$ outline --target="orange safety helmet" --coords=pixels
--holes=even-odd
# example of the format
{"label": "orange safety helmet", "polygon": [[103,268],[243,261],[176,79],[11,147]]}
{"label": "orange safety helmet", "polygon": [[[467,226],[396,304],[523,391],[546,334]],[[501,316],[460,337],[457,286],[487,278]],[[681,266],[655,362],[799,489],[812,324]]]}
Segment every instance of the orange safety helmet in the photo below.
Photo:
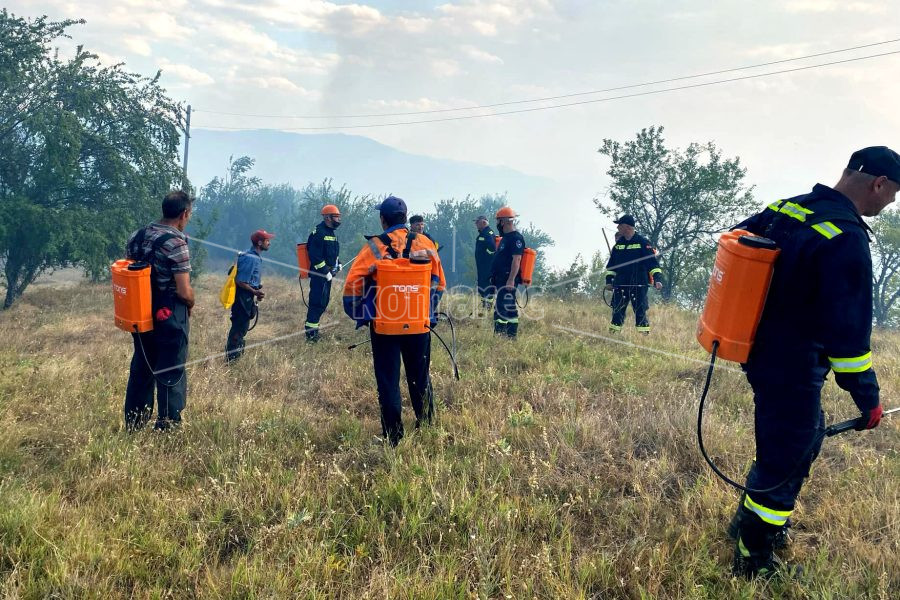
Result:
{"label": "orange safety helmet", "polygon": [[324,206],[321,210],[321,215],[324,216],[335,215],[340,216],[340,212],[337,206],[333,204],[329,204]]}
{"label": "orange safety helmet", "polygon": [[517,217],[515,211],[511,207],[505,206],[499,209],[496,214],[494,218],[513,218]]}

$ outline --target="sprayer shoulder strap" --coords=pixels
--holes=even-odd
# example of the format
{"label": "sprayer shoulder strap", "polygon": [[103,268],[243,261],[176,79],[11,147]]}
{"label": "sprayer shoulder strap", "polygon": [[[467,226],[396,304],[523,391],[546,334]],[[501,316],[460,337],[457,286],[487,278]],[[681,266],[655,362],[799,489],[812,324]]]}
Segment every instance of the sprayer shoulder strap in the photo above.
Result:
{"label": "sprayer shoulder strap", "polygon": [[414,232],[409,232],[407,238],[405,247],[403,251],[402,257],[409,259],[412,243],[415,239],[417,234]]}
{"label": "sprayer shoulder strap", "polygon": [[390,255],[392,259],[397,259],[399,256],[398,252],[392,247],[392,241],[390,236],[386,233],[383,233],[376,237],[385,245],[385,252]]}

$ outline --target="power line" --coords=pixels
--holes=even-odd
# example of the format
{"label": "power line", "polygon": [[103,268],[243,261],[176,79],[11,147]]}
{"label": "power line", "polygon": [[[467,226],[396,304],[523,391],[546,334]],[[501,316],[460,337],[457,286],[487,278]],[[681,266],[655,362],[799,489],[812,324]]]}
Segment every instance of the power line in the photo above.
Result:
{"label": "power line", "polygon": [[353,125],[342,125],[311,127],[265,128],[216,126],[202,126],[208,129],[218,130],[295,131],[313,131],[363,129],[422,124],[485,118],[557,109],[660,94],[676,91],[699,88],[777,75],[814,69],[899,54],[900,50],[894,51],[824,63],[744,76],[661,89],[596,99],[592,99],[547,106],[518,109],[482,114],[455,116],[421,120]]}
{"label": "power line", "polygon": [[770,66],[836,54],[899,42],[900,38],[878,42],[773,61],[691,75],[681,76],[653,81],[582,92],[577,92],[531,99],[517,100],[463,107],[402,112],[340,115],[294,115],[252,114],[199,109],[194,109],[194,112],[222,115],[261,118],[308,119],[334,119],[367,118],[421,115],[484,109],[577,97],[675,82]]}

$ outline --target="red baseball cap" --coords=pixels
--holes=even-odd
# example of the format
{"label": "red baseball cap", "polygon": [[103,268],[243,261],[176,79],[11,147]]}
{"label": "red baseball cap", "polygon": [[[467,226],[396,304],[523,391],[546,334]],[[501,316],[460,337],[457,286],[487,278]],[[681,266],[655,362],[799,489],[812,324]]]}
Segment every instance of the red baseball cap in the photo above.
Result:
{"label": "red baseball cap", "polygon": [[256,231],[251,235],[250,239],[253,244],[259,243],[261,241],[267,239],[271,239],[275,237],[275,233],[270,233],[262,229]]}

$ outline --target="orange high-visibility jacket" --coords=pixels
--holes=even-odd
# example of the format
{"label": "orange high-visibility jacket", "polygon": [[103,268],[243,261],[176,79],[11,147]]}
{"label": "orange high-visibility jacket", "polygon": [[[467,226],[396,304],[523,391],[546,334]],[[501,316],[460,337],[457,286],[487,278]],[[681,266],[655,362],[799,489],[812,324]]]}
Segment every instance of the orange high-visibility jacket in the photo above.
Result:
{"label": "orange high-visibility jacket", "polygon": [[[346,278],[343,295],[343,304],[345,312],[359,323],[374,319],[374,298],[375,286],[372,276],[375,270],[377,260],[390,257],[383,242],[377,237],[371,237],[356,256]],[[415,251],[423,250],[428,252],[432,262],[431,285],[434,292],[438,292],[438,296],[445,290],[446,284],[443,268],[434,243],[424,235],[416,235],[412,242],[410,250]],[[385,231],[391,241],[391,247],[400,255],[405,248],[409,231],[405,225],[398,225]]]}

